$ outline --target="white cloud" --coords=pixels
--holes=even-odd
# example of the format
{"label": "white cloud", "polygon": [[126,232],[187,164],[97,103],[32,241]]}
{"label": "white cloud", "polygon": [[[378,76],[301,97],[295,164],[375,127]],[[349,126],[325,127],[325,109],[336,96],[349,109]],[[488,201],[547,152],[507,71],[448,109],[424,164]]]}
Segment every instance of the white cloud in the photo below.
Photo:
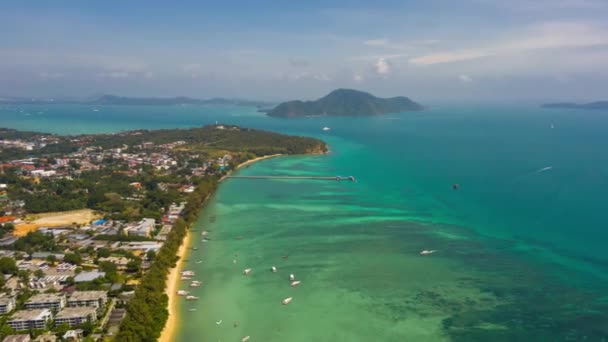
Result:
{"label": "white cloud", "polygon": [[464,83],[468,83],[472,82],[472,78],[468,75],[464,74],[462,74],[458,76],[458,78],[459,80]]}
{"label": "white cloud", "polygon": [[373,65],[375,72],[380,75],[388,75],[391,71],[391,66],[390,62],[386,59],[384,58],[379,58]]}
{"label": "white cloud", "polygon": [[362,82],[364,81],[364,77],[360,74],[356,73],[353,76],[353,80],[357,82]]}
{"label": "white cloud", "polygon": [[478,47],[468,49],[438,52],[426,54],[408,59],[410,64],[428,65],[466,61],[492,56],[520,54],[526,52],[549,49],[568,49],[608,45],[608,29],[586,23],[572,22],[546,22],[534,26],[511,36],[498,43],[486,44],[481,43]]}

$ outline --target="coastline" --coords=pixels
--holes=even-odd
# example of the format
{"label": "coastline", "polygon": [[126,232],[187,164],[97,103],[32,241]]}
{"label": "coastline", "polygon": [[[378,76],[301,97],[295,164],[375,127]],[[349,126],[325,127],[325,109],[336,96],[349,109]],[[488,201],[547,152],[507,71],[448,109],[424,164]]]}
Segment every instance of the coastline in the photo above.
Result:
{"label": "coastline", "polygon": [[[177,303],[178,301],[177,291],[180,280],[180,273],[183,268],[184,264],[183,262],[191,243],[192,236],[191,227],[187,233],[179,248],[177,255],[179,258],[175,267],[170,270],[167,280],[165,293],[168,295],[168,308],[169,316],[158,340],[160,342],[172,342],[176,332],[179,315]],[[259,161],[275,157],[282,156],[282,154],[275,154],[255,158],[247,161],[236,166],[235,171],[241,168],[252,164]],[[225,178],[225,176],[218,180],[220,184]]]}
{"label": "coastline", "polygon": [[171,342],[174,336],[177,326],[178,317],[177,296],[176,292],[180,281],[180,273],[184,265],[184,260],[187,254],[187,251],[191,243],[192,234],[189,228],[186,236],[182,242],[177,254],[179,258],[175,267],[171,269],[167,279],[166,293],[168,297],[168,311],[169,315],[164,327],[158,340],[160,342]]}

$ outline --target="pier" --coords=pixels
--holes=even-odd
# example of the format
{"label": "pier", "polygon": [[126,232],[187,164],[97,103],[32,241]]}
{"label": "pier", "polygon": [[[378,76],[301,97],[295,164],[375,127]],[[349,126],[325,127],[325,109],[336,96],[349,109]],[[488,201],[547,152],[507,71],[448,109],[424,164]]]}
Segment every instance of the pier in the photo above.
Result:
{"label": "pier", "polygon": [[225,178],[236,179],[289,179],[312,180],[320,180],[345,181],[349,181],[356,182],[355,176],[346,176],[348,177],[340,176],[282,176],[228,176]]}

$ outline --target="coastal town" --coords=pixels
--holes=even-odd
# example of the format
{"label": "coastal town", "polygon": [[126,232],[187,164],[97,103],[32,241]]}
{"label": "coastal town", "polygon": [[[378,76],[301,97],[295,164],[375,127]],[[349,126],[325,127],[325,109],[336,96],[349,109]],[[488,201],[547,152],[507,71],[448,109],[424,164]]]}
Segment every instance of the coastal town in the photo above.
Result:
{"label": "coastal town", "polygon": [[[285,152],[285,150],[249,147],[245,149],[212,145],[200,137],[192,138],[194,132],[215,140],[219,134],[226,141],[240,136],[241,128],[216,125],[202,129],[176,132],[190,139],[172,140],[172,134],[155,135],[149,132],[135,131],[105,136],[89,135],[70,137],[0,130],[0,269],[2,273],[0,303],[0,336],[3,341],[118,341],[121,333],[126,334],[138,318],[128,312],[133,302],[145,301],[150,306],[151,299],[141,299],[152,295],[138,290],[140,283],[161,283],[149,293],[163,292],[158,294],[159,302],[167,302],[164,292],[167,270],[176,264],[175,254],[187,229],[194,221],[200,207],[222,177],[245,161],[270,152]],[[149,307],[151,312],[158,311],[166,321],[167,308]],[[192,282],[192,287],[200,286],[201,282]],[[159,335],[158,327],[150,335]]]}

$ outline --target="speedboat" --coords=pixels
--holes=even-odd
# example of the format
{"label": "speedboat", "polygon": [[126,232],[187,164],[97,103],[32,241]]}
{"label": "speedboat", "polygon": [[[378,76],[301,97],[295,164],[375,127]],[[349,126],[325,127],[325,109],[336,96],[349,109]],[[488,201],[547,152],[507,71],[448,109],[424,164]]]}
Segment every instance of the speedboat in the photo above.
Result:
{"label": "speedboat", "polygon": [[298,287],[296,286],[300,285],[301,281],[292,281],[291,284],[292,287]]}
{"label": "speedboat", "polygon": [[436,250],[424,250],[420,252],[420,255],[428,255],[432,254],[436,252]]}
{"label": "speedboat", "polygon": [[292,297],[289,297],[285,298],[282,302],[283,305],[287,305],[290,304],[293,299]]}

